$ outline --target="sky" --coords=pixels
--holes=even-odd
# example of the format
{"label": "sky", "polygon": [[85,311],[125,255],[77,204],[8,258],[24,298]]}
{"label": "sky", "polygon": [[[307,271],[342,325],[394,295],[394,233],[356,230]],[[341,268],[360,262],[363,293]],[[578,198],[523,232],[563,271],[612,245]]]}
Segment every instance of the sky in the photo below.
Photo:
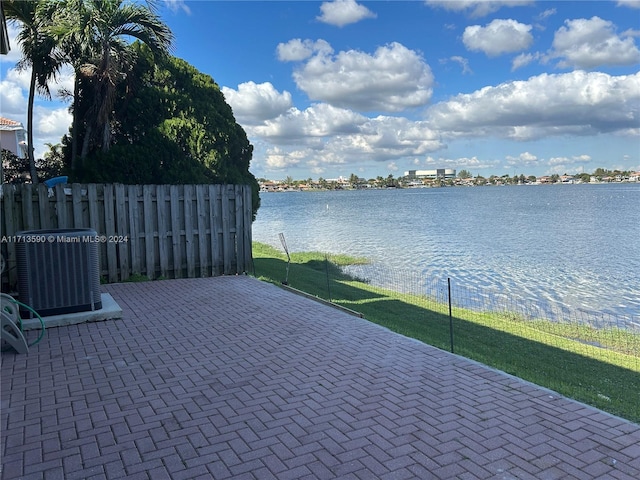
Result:
{"label": "sky", "polygon": [[[401,176],[408,170],[451,168],[477,175],[537,175],[590,173],[599,168],[640,171],[640,0],[578,1],[511,0],[409,1],[210,1],[166,0],[157,9],[176,37],[172,52],[215,80],[255,149],[250,169],[256,177],[276,180],[317,178]],[[29,72],[14,69],[21,52],[15,40],[16,27],[9,27],[12,52],[0,59],[0,115],[25,123]],[[34,128],[36,156],[43,156],[46,143],[57,144],[72,122],[67,103],[39,98],[36,104]],[[72,72],[62,71],[53,94],[62,87],[72,91]]]}

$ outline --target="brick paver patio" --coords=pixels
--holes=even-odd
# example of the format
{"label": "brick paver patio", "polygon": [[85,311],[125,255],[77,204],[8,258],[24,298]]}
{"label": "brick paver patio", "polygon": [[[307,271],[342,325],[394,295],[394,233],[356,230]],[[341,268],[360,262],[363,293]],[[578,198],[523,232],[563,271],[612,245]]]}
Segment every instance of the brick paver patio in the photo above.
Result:
{"label": "brick paver patio", "polygon": [[363,320],[247,276],[165,281],[104,286],[124,310],[124,319],[49,329],[46,338],[26,355],[2,353],[2,479],[117,479],[319,479],[342,478],[365,479],[485,479],[640,479],[640,426],[615,417],[507,375],[393,333]]}

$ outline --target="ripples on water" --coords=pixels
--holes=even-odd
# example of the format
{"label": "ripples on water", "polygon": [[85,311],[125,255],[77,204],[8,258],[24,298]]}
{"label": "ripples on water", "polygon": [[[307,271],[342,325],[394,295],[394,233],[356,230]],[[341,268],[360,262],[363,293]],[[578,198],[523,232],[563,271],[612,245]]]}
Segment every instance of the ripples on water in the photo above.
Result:
{"label": "ripples on water", "polygon": [[375,264],[412,272],[424,278],[441,279],[451,278],[454,284],[503,292],[539,303],[556,304],[567,308],[640,318],[640,184],[607,184],[416,189],[273,193],[261,194],[261,205],[253,230],[253,239],[280,248],[278,233],[284,232],[290,251],[312,250],[369,257]]}

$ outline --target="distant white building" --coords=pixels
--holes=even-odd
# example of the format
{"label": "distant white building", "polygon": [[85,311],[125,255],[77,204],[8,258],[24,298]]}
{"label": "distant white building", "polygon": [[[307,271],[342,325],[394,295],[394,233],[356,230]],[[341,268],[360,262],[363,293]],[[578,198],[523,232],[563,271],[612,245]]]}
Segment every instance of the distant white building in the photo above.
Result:
{"label": "distant white building", "polygon": [[21,123],[0,116],[0,149],[5,149],[10,151],[20,158],[25,158],[27,155],[27,145],[25,139],[26,131]]}
{"label": "distant white building", "polygon": [[339,176],[338,178],[330,179],[325,179],[326,182],[331,183],[335,183],[339,185],[344,185],[349,184],[349,180],[343,177],[344,176]]}
{"label": "distant white building", "polygon": [[411,178],[436,179],[454,179],[456,176],[456,169],[435,169],[433,170],[410,170],[405,172],[403,176]]}

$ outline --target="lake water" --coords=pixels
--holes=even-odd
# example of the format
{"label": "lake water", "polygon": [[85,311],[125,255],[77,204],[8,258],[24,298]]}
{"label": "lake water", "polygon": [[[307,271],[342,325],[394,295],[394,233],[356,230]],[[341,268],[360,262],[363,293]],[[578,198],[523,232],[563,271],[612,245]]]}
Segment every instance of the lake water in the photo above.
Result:
{"label": "lake water", "polygon": [[521,298],[558,304],[568,308],[627,317],[640,317],[640,184],[599,184],[595,185],[554,185],[371,190],[322,192],[261,193],[261,206],[253,226],[253,239],[282,249],[278,235],[283,232],[290,251],[317,251],[365,256],[377,264],[434,279],[452,278],[452,283],[501,291]]}

